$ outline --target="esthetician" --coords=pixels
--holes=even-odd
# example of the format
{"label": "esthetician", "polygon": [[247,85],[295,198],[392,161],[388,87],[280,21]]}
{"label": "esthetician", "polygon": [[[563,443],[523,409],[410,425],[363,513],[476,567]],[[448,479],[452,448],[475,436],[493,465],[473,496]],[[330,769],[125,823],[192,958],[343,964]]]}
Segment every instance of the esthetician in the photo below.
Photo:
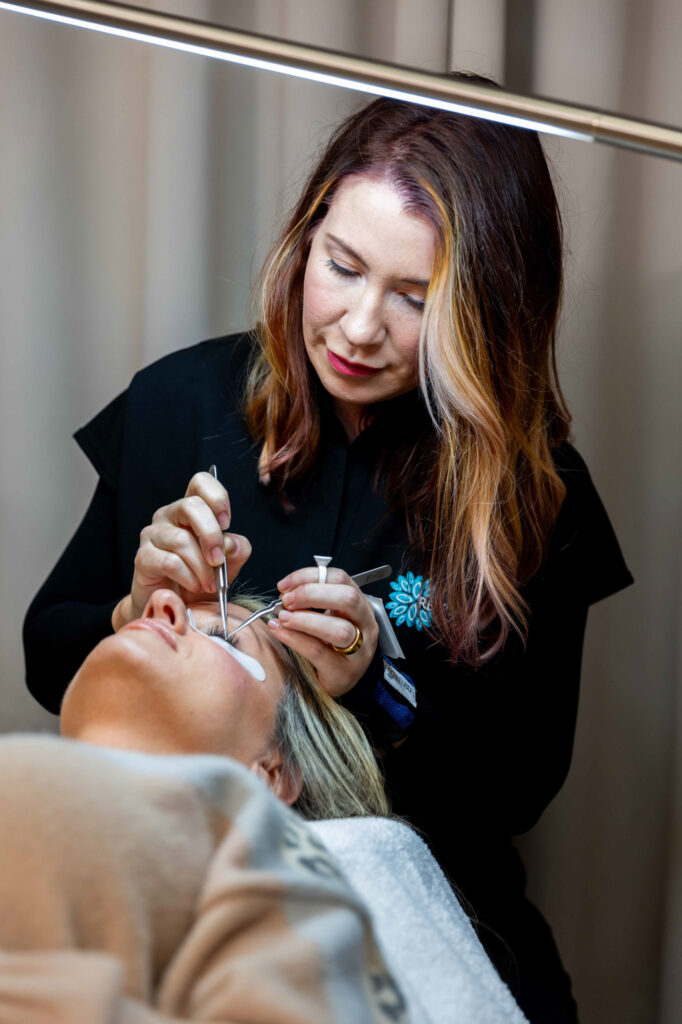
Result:
{"label": "esthetician", "polygon": [[[24,627],[29,689],[53,712],[78,664],[103,636],[139,615],[154,588],[169,585],[192,599],[214,592],[213,569],[226,552],[230,579],[261,594],[281,590],[285,604],[272,628],[280,640],[313,662],[323,686],[357,713],[380,751],[395,810],[421,829],[472,918],[491,958],[532,1023],[576,1021],[575,1003],[549,927],[525,896],[525,874],[511,837],[532,828],[567,776],[573,743],[587,607],[632,582],[609,521],[582,459],[568,441],[570,418],[555,375],[555,338],[562,287],[562,237],[556,198],[542,149],[535,133],[381,98],[342,122],[312,173],[262,272],[256,328],[249,335],[213,340],[173,354],[137,374],[129,388],[75,436],[100,476],[95,496],[75,536],[30,608]],[[392,578],[368,591],[383,599],[405,658],[386,658],[378,646],[374,611],[347,576],[383,563],[393,566]],[[312,555],[332,556],[325,582]],[[203,472],[215,462],[220,484]]]}

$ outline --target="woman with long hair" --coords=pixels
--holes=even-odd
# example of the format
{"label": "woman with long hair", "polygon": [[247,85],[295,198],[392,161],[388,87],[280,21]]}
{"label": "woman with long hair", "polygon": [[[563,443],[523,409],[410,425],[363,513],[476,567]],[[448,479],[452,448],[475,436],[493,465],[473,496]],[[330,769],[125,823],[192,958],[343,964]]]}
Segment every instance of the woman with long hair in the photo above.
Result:
{"label": "woman with long hair", "polygon": [[[135,617],[155,587],[171,585],[194,596],[213,593],[214,568],[226,555],[229,576],[263,592],[277,585],[284,605],[269,626],[286,646],[310,660],[323,687],[357,714],[381,755],[394,809],[421,829],[478,927],[480,938],[531,1022],[576,1020],[570,987],[547,924],[526,898],[524,871],[510,839],[533,825],[565,780],[573,745],[583,636],[588,606],[632,582],[610,524],[581,457],[568,442],[570,418],[556,378],[555,340],[562,288],[562,235],[557,201],[541,144],[533,132],[380,98],[343,121],[324,150],[265,265],[256,294],[255,328],[247,335],[212,341],[172,355],[137,375],[129,389],[76,436],[101,476],[85,520],[29,611],[25,629],[29,687],[40,702],[56,711],[62,693],[54,670],[46,686],[45,659],[59,665],[64,681],[100,636]],[[384,562],[394,567],[391,581],[373,586],[390,616],[398,648],[381,646],[373,608],[348,575]],[[225,488],[199,469],[215,462]],[[313,553],[333,557],[329,569],[313,565]]]}

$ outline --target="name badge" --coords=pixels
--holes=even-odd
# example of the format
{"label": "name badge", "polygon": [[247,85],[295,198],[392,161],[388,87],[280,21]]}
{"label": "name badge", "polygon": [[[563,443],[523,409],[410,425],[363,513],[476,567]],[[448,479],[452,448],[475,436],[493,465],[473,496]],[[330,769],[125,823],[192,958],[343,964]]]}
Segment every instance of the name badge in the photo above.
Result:
{"label": "name badge", "polygon": [[404,673],[400,672],[389,660],[386,656],[383,656],[384,666],[384,680],[390,687],[401,695],[412,707],[416,708],[417,704],[416,695],[416,688],[411,678]]}

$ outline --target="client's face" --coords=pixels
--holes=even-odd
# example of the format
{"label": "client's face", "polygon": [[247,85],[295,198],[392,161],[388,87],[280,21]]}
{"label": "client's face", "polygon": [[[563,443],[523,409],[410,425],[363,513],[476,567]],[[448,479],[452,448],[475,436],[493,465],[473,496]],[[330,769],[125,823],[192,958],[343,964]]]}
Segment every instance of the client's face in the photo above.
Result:
{"label": "client's face", "polygon": [[[192,611],[198,631],[191,628],[183,601],[171,590],[158,590],[151,598],[142,617],[96,645],[67,689],[61,712],[61,734],[96,744],[159,753],[203,753],[227,755],[264,774],[278,756],[272,742],[277,708],[284,691],[283,674],[269,630],[260,620],[242,630],[235,639],[237,649],[251,656],[265,669],[265,680],[260,680],[206,633],[220,624],[217,602],[192,605]],[[249,611],[231,604],[228,611],[231,628],[249,615]]]}

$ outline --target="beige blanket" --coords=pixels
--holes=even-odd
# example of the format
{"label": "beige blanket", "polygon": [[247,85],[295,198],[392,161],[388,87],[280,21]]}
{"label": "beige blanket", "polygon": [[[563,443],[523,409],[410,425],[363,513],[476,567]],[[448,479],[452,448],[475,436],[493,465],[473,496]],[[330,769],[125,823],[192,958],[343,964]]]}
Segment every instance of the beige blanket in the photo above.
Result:
{"label": "beige blanket", "polygon": [[298,816],[282,805],[243,767],[223,757],[165,757],[106,750],[54,737],[21,735],[0,739],[0,1024],[166,1024],[171,1021],[208,1021],[235,1024],[380,1024],[406,1021],[404,1003],[377,950],[365,908],[343,878],[335,862]]}

